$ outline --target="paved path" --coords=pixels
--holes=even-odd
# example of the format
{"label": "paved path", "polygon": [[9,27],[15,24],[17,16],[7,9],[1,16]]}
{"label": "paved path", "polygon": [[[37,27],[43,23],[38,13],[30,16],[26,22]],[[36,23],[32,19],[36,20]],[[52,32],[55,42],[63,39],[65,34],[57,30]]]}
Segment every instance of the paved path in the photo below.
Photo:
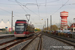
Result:
{"label": "paved path", "polygon": [[7,36],[11,36],[9,35],[13,36],[15,34],[0,34],[0,37]]}

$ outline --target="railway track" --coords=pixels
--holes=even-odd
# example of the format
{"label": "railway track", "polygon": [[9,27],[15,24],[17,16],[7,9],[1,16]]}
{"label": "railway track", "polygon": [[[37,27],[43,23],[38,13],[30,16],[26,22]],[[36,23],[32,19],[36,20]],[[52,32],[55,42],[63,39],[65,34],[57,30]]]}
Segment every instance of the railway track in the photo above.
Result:
{"label": "railway track", "polygon": [[74,46],[75,49],[75,39],[62,37],[60,36],[58,36],[50,34],[44,34],[52,38],[56,39],[65,43],[69,45],[70,46]]}
{"label": "railway track", "polygon": [[[43,49],[43,44],[42,43],[43,43],[42,34],[37,34],[33,36],[28,38],[24,38],[24,39],[14,39],[15,40],[9,41],[10,42],[2,43],[2,44],[0,44],[0,50],[28,50],[29,49],[29,50],[33,50],[34,49],[34,50],[42,50]],[[54,35],[46,34],[48,36],[57,40],[64,42],[65,44],[68,44],[68,45],[73,46],[75,47],[75,43],[73,41],[70,41],[70,39],[66,40],[68,38],[64,39],[64,38],[60,38],[61,37],[53,36]],[[31,48],[33,47],[33,49],[30,49]],[[19,45],[19,44],[22,44],[22,45]],[[16,47],[19,46],[19,47]],[[32,45],[30,46],[30,45]],[[30,48],[29,47],[30,46]],[[33,46],[31,47],[31,46]],[[73,40],[73,39],[72,39]],[[37,44],[36,44],[37,43]],[[16,49],[15,49],[16,48]],[[17,48],[18,48],[18,49]]]}
{"label": "railway track", "polygon": [[20,39],[16,39],[6,42],[0,44],[0,50],[10,50],[8,49],[18,44],[26,41],[33,38],[34,37],[28,37],[30,38]]}
{"label": "railway track", "polygon": [[39,35],[34,38],[21,49],[22,50],[26,50],[29,45],[37,38],[39,38],[39,42],[38,43],[37,41],[38,45],[36,45],[36,50],[41,50],[42,46],[42,37],[40,33]]}
{"label": "railway track", "polygon": [[4,39],[14,37],[14,35],[9,35],[11,36],[0,36],[0,39]]}
{"label": "railway track", "polygon": [[40,37],[38,45],[37,50],[42,50],[42,35],[40,35],[39,39]]}
{"label": "railway track", "polygon": [[[3,43],[0,43],[0,50],[14,50],[12,49],[16,47],[15,46],[21,46],[17,44],[21,44],[25,42],[27,42],[28,43],[21,45],[23,46],[19,48],[21,49],[19,50],[24,50],[35,38],[40,37],[41,38],[39,33],[35,35],[28,38],[18,39],[17,38]],[[39,43],[37,44],[40,44],[40,40]],[[28,42],[27,41],[30,41]],[[39,45],[38,46],[39,48]]]}
{"label": "railway track", "polygon": [[63,42],[71,46],[74,46],[75,48],[75,42],[67,39],[56,37],[58,36],[50,36],[53,38]]}

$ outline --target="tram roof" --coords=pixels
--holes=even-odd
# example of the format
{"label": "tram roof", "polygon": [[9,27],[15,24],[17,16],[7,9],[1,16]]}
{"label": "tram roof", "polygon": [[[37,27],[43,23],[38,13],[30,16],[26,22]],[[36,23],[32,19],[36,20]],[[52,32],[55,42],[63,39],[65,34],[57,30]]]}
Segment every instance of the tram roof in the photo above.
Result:
{"label": "tram roof", "polygon": [[19,21],[23,21],[28,22],[25,20],[16,20]]}

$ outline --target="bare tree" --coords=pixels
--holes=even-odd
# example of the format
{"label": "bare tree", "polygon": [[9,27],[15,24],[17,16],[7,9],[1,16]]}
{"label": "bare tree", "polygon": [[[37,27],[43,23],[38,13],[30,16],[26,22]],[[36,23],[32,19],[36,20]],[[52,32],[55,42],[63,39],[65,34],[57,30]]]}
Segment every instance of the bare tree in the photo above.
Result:
{"label": "bare tree", "polygon": [[70,27],[73,22],[69,20],[68,23],[68,24]]}

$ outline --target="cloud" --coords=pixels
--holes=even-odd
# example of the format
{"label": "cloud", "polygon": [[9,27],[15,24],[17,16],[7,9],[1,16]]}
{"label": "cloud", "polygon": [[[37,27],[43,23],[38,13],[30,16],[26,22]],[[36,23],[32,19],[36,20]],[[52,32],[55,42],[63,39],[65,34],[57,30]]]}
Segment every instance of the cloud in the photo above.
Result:
{"label": "cloud", "polygon": [[[54,25],[55,23],[59,23],[61,19],[61,17],[60,17],[60,12],[65,11],[69,12],[69,17],[68,17],[68,20],[73,20],[74,17],[75,17],[75,12],[74,11],[75,10],[75,6],[72,5],[66,5],[60,9],[59,9],[62,6],[62,4],[64,4],[67,0],[63,0],[63,1],[62,0],[47,0],[48,3],[47,3],[47,6],[45,6],[45,0],[37,0],[38,3],[39,5],[41,2],[42,6],[39,6],[39,8],[37,7],[37,5],[27,5],[26,7],[28,7],[26,8],[24,6],[21,7],[21,6],[18,5],[15,1],[13,3],[12,0],[11,1],[6,1],[6,3],[8,3],[8,4],[14,4],[14,5],[5,5],[4,4],[3,5],[1,3],[0,8],[2,8],[2,9],[0,9],[0,19],[4,19],[4,21],[7,21],[9,19],[11,21],[11,11],[13,11],[13,15],[14,15],[14,24],[17,19],[26,19],[26,17],[25,14],[30,14],[30,20],[35,25],[35,27],[39,27],[39,28],[42,28],[43,26],[45,21],[47,21],[47,18],[48,18],[49,22],[50,23],[50,15],[53,14],[52,16],[52,21]],[[21,0],[17,0],[22,3],[22,4],[25,5],[26,3],[36,3],[36,1],[35,0],[23,0],[21,1]],[[69,2],[67,4],[69,4],[69,3],[71,4],[71,3],[74,3],[74,0],[69,0]],[[2,3],[5,3],[4,1],[6,0],[2,0]],[[54,15],[53,13],[56,11],[57,11]],[[7,18],[4,18],[4,17],[7,17]],[[26,10],[27,12],[24,11]],[[2,9],[4,9],[3,11]],[[6,11],[8,11],[7,13]],[[41,19],[43,19],[42,21]],[[15,5],[15,4],[17,4]],[[5,11],[5,10],[7,10]],[[8,12],[10,12],[8,13]],[[43,3],[43,4],[42,3]],[[23,8],[22,8],[23,7]],[[24,8],[24,9],[23,9]],[[28,8],[28,9],[27,9]],[[25,9],[25,10],[24,10]],[[59,10],[58,9],[59,9]],[[57,10],[58,10],[58,11]]]}

